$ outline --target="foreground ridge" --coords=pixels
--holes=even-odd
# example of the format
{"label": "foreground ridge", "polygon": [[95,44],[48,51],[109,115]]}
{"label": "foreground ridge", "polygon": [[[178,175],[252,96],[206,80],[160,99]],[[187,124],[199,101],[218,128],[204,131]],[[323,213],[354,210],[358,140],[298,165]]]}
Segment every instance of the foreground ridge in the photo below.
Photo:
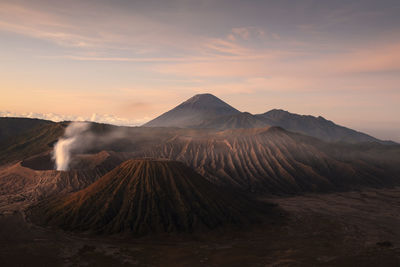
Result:
{"label": "foreground ridge", "polygon": [[212,184],[181,162],[166,160],[142,159],[135,159],[126,161],[85,189],[67,196],[47,201],[43,201],[29,211],[33,216],[33,220],[43,224],[56,226],[66,230],[75,231],[88,231],[107,234],[122,233],[128,232],[137,235],[152,233],[173,232],[190,232],[201,230],[213,229],[223,225],[240,225],[258,221],[268,213],[269,205],[251,200],[246,197],[221,189]]}

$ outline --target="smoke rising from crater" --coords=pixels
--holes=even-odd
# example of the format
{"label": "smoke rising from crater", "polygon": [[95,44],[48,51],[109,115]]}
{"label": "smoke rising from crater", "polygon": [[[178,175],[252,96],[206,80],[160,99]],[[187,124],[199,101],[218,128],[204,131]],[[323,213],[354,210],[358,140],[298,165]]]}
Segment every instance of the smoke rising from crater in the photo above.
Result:
{"label": "smoke rising from crater", "polygon": [[[66,171],[74,167],[74,165],[78,163],[75,155],[77,154],[89,152],[90,153],[98,152],[102,150],[111,150],[116,146],[121,147],[120,141],[129,139],[129,132],[126,128],[109,125],[104,125],[87,122],[72,122],[67,127],[63,136],[59,138],[59,139],[55,145],[52,157],[55,162],[55,169],[61,171]],[[122,146],[127,143],[122,142]]]}
{"label": "smoke rising from crater", "polygon": [[79,146],[80,140],[81,135],[89,129],[90,123],[84,122],[73,122],[66,128],[64,136],[60,138],[57,142],[54,147],[53,155],[53,159],[55,163],[56,170],[63,171],[69,170],[68,169],[71,158],[71,153],[73,149]]}

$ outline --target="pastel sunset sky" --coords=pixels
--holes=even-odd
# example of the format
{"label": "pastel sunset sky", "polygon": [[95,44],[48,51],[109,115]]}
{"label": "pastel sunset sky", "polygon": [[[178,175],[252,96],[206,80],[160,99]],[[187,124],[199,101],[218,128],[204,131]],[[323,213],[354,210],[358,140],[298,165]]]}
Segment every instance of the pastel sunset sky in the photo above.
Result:
{"label": "pastel sunset sky", "polygon": [[320,115],[339,124],[374,135],[379,138],[400,141],[400,2],[396,0],[335,0],[331,1],[313,0],[183,1],[154,1],[100,0],[94,1],[0,0],[0,115],[33,116],[58,120],[83,118],[112,123],[139,125],[157,116],[197,93],[212,93],[238,109],[255,114],[278,108],[301,114]]}

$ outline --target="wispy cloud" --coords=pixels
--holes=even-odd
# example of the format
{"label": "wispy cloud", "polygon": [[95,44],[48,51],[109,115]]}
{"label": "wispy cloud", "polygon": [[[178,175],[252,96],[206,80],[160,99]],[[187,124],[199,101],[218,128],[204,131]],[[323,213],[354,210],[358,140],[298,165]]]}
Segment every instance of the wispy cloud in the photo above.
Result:
{"label": "wispy cloud", "polygon": [[98,40],[92,36],[78,33],[79,29],[72,24],[64,22],[60,17],[53,14],[14,4],[0,3],[0,30],[7,31],[29,36],[40,39],[48,40],[62,46],[83,47],[91,47],[102,41]]}
{"label": "wispy cloud", "polygon": [[[264,30],[258,27],[250,26],[252,27],[240,27],[232,28],[232,32],[228,35],[228,39],[232,40],[233,41],[238,39],[249,40],[252,38],[261,39],[266,37],[266,34]],[[272,36],[277,38],[277,35]]]}
{"label": "wispy cloud", "polygon": [[[169,35],[172,39],[176,34],[173,28],[169,26],[147,18],[140,14],[126,15],[120,12],[116,13],[109,10],[104,6],[98,5],[95,13],[90,12],[91,7],[86,6],[79,2],[74,5],[65,5],[62,7],[51,9],[44,9],[32,2],[27,2],[23,4],[9,3],[0,3],[0,31],[7,31],[39,39],[48,41],[60,46],[89,50],[95,49],[102,52],[113,53],[120,51],[131,50],[131,52],[140,54],[144,51],[154,51],[154,45],[151,49],[146,43],[151,42],[156,46],[160,46],[174,43],[162,36]],[[84,9],[80,12],[86,13],[91,13],[89,17],[85,14],[80,16],[79,8]]]}
{"label": "wispy cloud", "polygon": [[43,113],[29,112],[21,113],[6,111],[0,111],[0,117],[13,117],[34,118],[48,120],[57,122],[64,121],[86,121],[102,123],[117,125],[124,126],[136,126],[141,125],[146,122],[150,120],[150,118],[146,117],[138,119],[128,119],[108,114],[100,114],[94,113],[88,117],[72,115],[64,115],[53,113]]}

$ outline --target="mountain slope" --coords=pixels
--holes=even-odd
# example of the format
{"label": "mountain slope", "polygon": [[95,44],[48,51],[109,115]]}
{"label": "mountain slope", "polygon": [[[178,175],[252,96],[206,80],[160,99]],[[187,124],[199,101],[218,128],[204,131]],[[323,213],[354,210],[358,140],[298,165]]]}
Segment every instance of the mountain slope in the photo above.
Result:
{"label": "mountain slope", "polygon": [[[107,143],[99,142],[88,152],[92,154],[104,150],[129,153],[133,157],[167,158],[184,162],[213,183],[235,187],[247,191],[286,194],[309,192],[348,190],[364,187],[373,187],[392,186],[398,184],[400,169],[400,146],[392,145],[382,145],[376,142],[352,144],[346,143],[328,143],[309,137],[289,132],[279,128],[251,129],[233,129],[224,131],[212,129],[139,127],[121,127],[93,124],[93,132],[107,136],[110,131],[124,132],[123,138]],[[29,132],[0,150],[0,163],[8,163],[24,160],[22,164],[30,164],[37,170],[45,170],[53,167],[51,162],[37,159],[27,160],[31,156],[49,152],[53,144],[64,131],[66,125],[62,123],[55,123]],[[90,159],[77,157],[76,166],[91,166]],[[221,120],[229,123],[229,128],[238,124],[225,120]],[[238,117],[251,115],[239,113]]]}
{"label": "mountain slope", "polygon": [[204,128],[220,130],[242,128],[258,128],[268,126],[278,126],[287,130],[304,134],[330,142],[345,142],[349,143],[370,142],[378,142],[384,144],[394,144],[393,142],[380,140],[364,133],[353,130],[336,124],[321,117],[315,117],[307,115],[300,115],[277,109],[272,110],[262,114],[253,115],[246,112],[240,112],[213,95],[209,94],[198,94],[169,111],[143,125],[146,127],[169,127],[192,128]]}
{"label": "mountain slope", "polygon": [[228,224],[240,224],[258,220],[266,212],[268,207],[261,203],[252,201],[240,195],[235,195],[225,190],[221,190],[188,167],[179,162],[163,160],[140,159],[126,161],[85,189],[67,196],[43,202],[31,209],[32,216],[44,224],[58,226],[66,230],[79,231],[91,231],[99,233],[131,233],[135,235],[162,232],[191,232],[197,230],[211,229]]}
{"label": "mountain slope", "polygon": [[49,154],[42,154],[31,157],[21,162],[15,164],[2,166],[0,168],[0,203],[6,198],[8,203],[14,199],[34,201],[57,195],[61,195],[83,189],[111,170],[130,156],[123,153],[119,153],[103,151],[95,154],[76,155],[73,161],[80,162],[71,166],[71,170],[67,171],[59,171],[53,170],[54,163],[51,159]]}
{"label": "mountain slope", "polygon": [[0,143],[6,142],[8,138],[11,138],[16,136],[21,135],[35,128],[47,125],[55,123],[50,121],[45,120],[25,118],[2,117],[0,117]]}
{"label": "mountain slope", "polygon": [[213,95],[209,94],[198,94],[187,100],[179,105],[173,109],[165,113],[145,124],[142,126],[149,127],[191,127],[196,125],[208,119],[213,118],[220,116],[227,115],[231,115],[240,113],[239,111]]}
{"label": "mountain slope", "polygon": [[[349,145],[335,149],[335,145],[326,143],[314,138],[289,132],[281,128],[271,127],[272,128],[228,130],[210,135],[202,135],[190,134],[177,136],[169,141],[147,150],[143,155],[151,157],[160,157],[183,161],[211,181],[224,186],[239,188],[248,191],[263,193],[286,194],[291,194],[303,192],[316,192],[349,190],[364,187],[372,187],[391,186],[400,183],[400,178],[398,174],[400,170],[400,158],[386,159],[380,160],[381,156],[373,154],[366,149],[352,145]],[[390,155],[398,155],[399,148],[394,148]],[[384,151],[390,151],[381,145]]]}
{"label": "mountain slope", "polygon": [[265,122],[257,118],[253,115],[247,112],[243,112],[231,115],[219,116],[219,117],[203,121],[203,122],[195,126],[197,128],[207,128],[221,130],[231,129],[246,128],[261,128],[267,126]]}
{"label": "mountain slope", "polygon": [[259,119],[272,126],[278,126],[290,131],[301,133],[331,142],[347,142],[351,143],[364,142],[382,142],[382,141],[368,135],[336,124],[331,121],[327,120],[322,117],[316,117],[308,115],[300,115],[277,109],[275,109],[262,114],[254,115]]}
{"label": "mountain slope", "polygon": [[[52,148],[53,145],[63,133],[66,127],[66,123],[39,123],[39,126],[27,129],[19,134],[8,138],[4,142],[0,143],[0,164],[19,161],[40,153],[49,152]],[[23,119],[19,122],[26,123]]]}

